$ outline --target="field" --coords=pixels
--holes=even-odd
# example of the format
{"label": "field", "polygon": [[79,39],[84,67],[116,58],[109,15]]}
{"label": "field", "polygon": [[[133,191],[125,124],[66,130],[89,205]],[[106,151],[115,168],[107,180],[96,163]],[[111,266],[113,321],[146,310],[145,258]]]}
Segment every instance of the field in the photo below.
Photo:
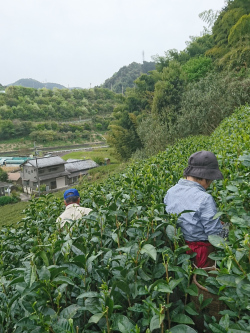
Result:
{"label": "field", "polygon": [[104,160],[104,158],[109,158],[111,162],[111,164],[118,164],[119,162],[115,157],[113,153],[111,148],[102,148],[98,149],[94,149],[90,151],[81,151],[72,152],[61,157],[65,160],[70,159],[90,159],[94,160],[97,158]]}
{"label": "field", "polygon": [[[112,332],[133,333],[198,333],[197,319],[202,320],[207,331],[214,333],[239,333],[250,332],[250,302],[249,298],[250,282],[250,240],[249,233],[250,217],[249,212],[250,192],[249,188],[250,144],[249,128],[250,122],[250,109],[246,107],[238,110],[221,124],[210,137],[191,137],[181,140],[164,152],[147,160],[133,163],[120,173],[109,177],[104,183],[84,185],[80,191],[82,205],[93,209],[92,213],[62,230],[55,225],[55,219],[63,209],[62,200],[50,195],[32,200],[23,220],[23,225],[15,229],[4,227],[0,235],[1,253],[0,271],[2,277],[0,291],[2,299],[0,326],[3,332],[27,333],[32,332],[76,333]],[[194,152],[202,149],[211,150],[216,154],[224,179],[213,183],[210,192],[216,200],[222,220],[231,224],[228,240],[215,235],[208,238],[217,249],[211,256],[217,263],[215,274],[206,278],[206,286],[212,294],[219,294],[226,307],[216,318],[210,315],[207,307],[211,301],[198,296],[197,286],[192,283],[192,274],[207,276],[205,270],[193,268],[175,216],[166,214],[162,200],[168,188],[177,182],[187,164],[188,157]],[[196,296],[198,307],[189,299]]]}
{"label": "field", "polygon": [[28,206],[30,204],[27,202],[17,202],[19,203],[5,205],[0,207],[0,217],[1,215],[0,222],[0,228],[1,228],[5,225],[16,225],[16,223],[20,221],[24,216],[22,213]]}

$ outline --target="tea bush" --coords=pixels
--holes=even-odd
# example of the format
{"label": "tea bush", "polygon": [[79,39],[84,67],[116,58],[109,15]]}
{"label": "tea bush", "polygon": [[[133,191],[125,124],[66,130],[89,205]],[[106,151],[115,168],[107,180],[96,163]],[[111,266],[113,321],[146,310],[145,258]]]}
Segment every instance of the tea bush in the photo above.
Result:
{"label": "tea bush", "polygon": [[[0,332],[32,333],[47,332],[61,333],[120,332],[124,333],[155,332],[197,332],[194,322],[196,316],[204,316],[205,326],[212,332],[250,332],[250,301],[248,296],[250,291],[249,174],[250,157],[249,152],[249,134],[250,114],[248,106],[238,110],[229,118],[225,119],[210,137],[190,137],[179,142],[151,159],[133,163],[122,173],[109,178],[105,183],[81,189],[81,204],[94,209],[92,213],[62,230],[58,229],[55,221],[64,208],[62,201],[50,194],[33,200],[19,226],[15,228],[8,226],[2,229],[0,236],[0,270],[1,274],[0,297],[1,301],[0,316]],[[218,269],[215,276],[207,279],[209,291],[220,295],[229,308],[223,311],[220,321],[203,313],[209,301],[199,298],[200,306],[199,311],[190,300],[190,296],[198,295],[197,287],[192,283],[192,273],[207,275],[203,270],[193,268],[180,230],[176,225],[177,217],[165,214],[163,198],[168,188],[179,180],[191,154],[201,149],[214,151],[225,178],[214,183],[210,191],[217,201],[223,221],[230,222],[230,232],[228,241],[214,235],[210,240],[219,251],[211,255],[217,262]]]}

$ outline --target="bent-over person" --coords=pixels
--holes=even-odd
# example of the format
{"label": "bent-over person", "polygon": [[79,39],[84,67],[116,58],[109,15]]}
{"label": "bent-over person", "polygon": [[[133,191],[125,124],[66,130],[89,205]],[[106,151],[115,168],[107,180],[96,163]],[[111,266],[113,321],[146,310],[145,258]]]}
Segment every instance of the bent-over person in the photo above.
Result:
{"label": "bent-over person", "polygon": [[195,265],[200,268],[213,266],[214,261],[208,258],[209,254],[214,251],[214,247],[208,242],[208,235],[218,235],[222,234],[222,223],[219,218],[213,219],[217,211],[215,202],[212,196],[206,192],[213,180],[223,179],[216,157],[211,151],[198,151],[190,156],[188,162],[188,166],[184,171],[184,175],[185,179],[180,179],[178,183],[169,189],[164,199],[167,213],[179,214],[187,210],[192,211],[181,214],[178,220],[178,224],[181,228],[185,241],[191,250],[187,252],[189,254],[196,253],[194,260]]}

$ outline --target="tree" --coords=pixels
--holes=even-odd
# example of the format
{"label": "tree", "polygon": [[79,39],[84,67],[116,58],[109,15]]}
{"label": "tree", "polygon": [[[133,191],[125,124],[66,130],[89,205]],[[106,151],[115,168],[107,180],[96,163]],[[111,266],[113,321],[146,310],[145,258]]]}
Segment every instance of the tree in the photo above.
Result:
{"label": "tree", "polygon": [[8,180],[8,176],[7,172],[5,172],[1,167],[0,169],[0,181],[6,182]]}
{"label": "tree", "polygon": [[205,77],[205,76],[212,68],[212,59],[204,56],[200,56],[200,57],[191,58],[186,64],[182,66],[183,71],[187,74],[187,77],[188,81],[198,81],[201,77]]}
{"label": "tree", "polygon": [[180,107],[181,95],[184,89],[185,81],[186,83],[185,75],[179,62],[174,60],[169,63],[169,66],[163,69],[162,75],[162,79],[156,83],[154,96],[152,108],[152,114],[161,121],[159,122],[168,123],[170,127],[176,120],[177,114]]}
{"label": "tree", "polygon": [[137,133],[137,119],[135,115],[130,113],[130,114],[126,112],[120,120],[119,125],[113,124],[109,126],[109,131],[107,141],[115,150],[117,156],[122,160],[128,160],[136,150],[141,148],[142,144],[140,139]]}

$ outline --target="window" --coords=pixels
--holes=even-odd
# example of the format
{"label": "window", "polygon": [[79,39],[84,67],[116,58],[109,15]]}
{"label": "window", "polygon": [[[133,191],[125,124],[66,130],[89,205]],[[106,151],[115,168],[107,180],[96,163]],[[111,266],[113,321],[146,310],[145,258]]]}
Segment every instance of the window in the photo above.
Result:
{"label": "window", "polygon": [[58,169],[58,167],[51,167],[53,168],[49,168],[48,171],[51,172],[59,170]]}
{"label": "window", "polygon": [[56,181],[52,181],[50,184],[51,189],[55,189],[56,187]]}
{"label": "window", "polygon": [[40,174],[42,174],[46,171],[43,169],[39,169],[38,172]]}

